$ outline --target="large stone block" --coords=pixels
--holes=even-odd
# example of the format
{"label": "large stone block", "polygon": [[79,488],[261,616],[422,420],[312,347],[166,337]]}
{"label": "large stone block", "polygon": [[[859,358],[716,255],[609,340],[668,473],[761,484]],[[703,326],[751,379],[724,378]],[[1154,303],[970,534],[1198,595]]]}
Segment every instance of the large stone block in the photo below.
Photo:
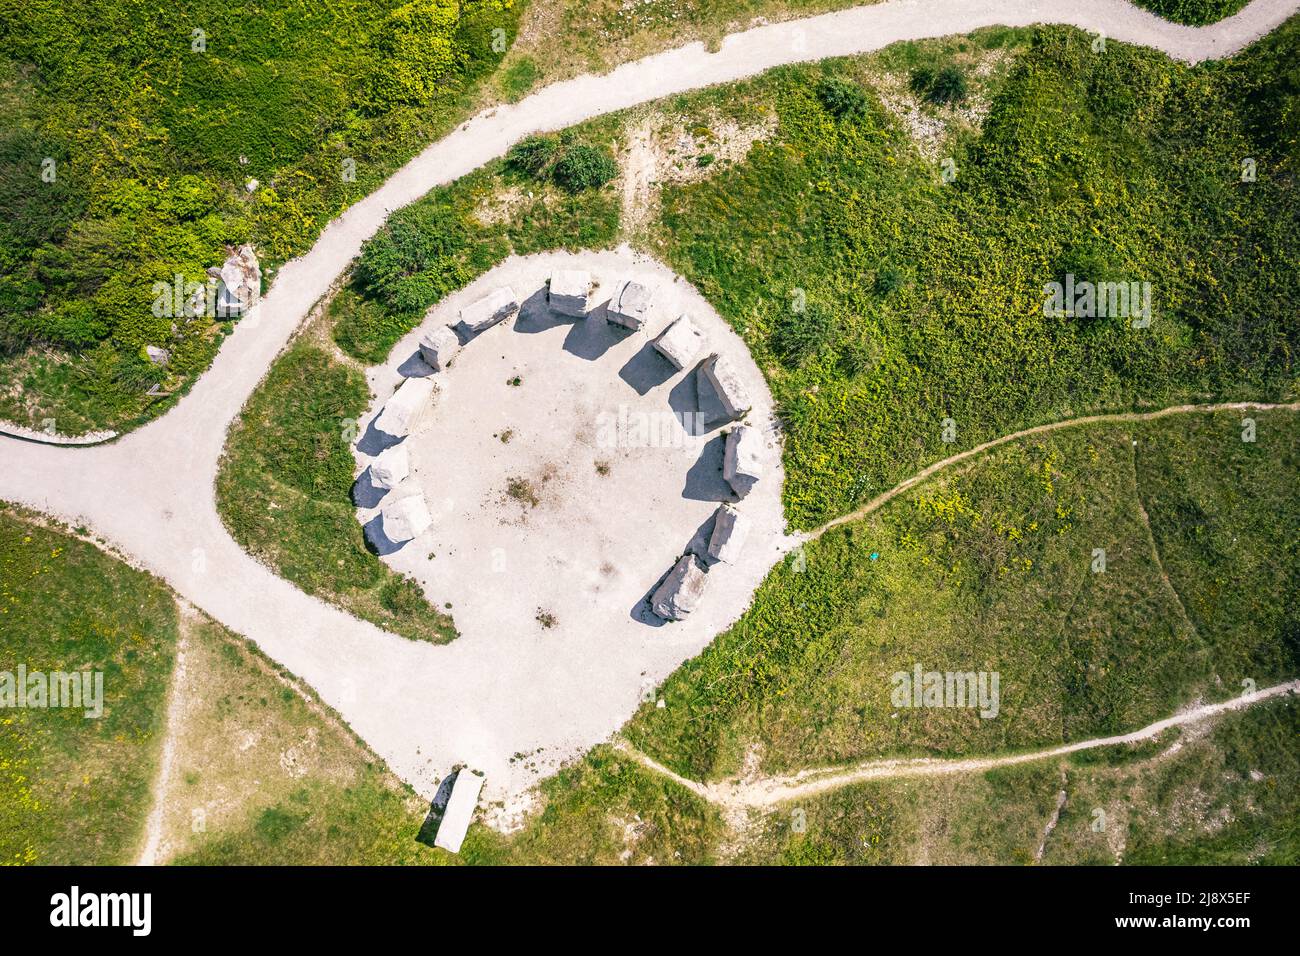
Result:
{"label": "large stone block", "polygon": [[511,317],[519,311],[520,305],[512,289],[506,285],[496,289],[485,296],[462,308],[459,313],[460,325],[469,334],[477,334]]}
{"label": "large stone block", "polygon": [[739,556],[749,532],[750,525],[748,520],[730,505],[725,503],[720,506],[715,514],[714,528],[708,546],[708,552],[711,557],[726,563],[735,563]]}
{"label": "large stone block", "polygon": [[752,405],[749,395],[734,365],[725,357],[714,353],[708,357],[702,365],[700,371],[702,381],[711,387],[725,413],[725,418],[733,420],[742,416],[749,411]]}
{"label": "large stone block", "polygon": [[369,468],[370,482],[377,489],[392,490],[409,475],[409,454],[404,444],[399,444],[383,451],[371,461]]}
{"label": "large stone block", "polygon": [[727,434],[724,452],[723,476],[738,496],[743,497],[749,493],[753,486],[762,476],[763,470],[761,462],[763,443],[761,436],[756,428],[739,424]]}
{"label": "large stone block", "polygon": [[458,772],[435,838],[435,845],[453,853],[458,853],[473,817],[485,777],[465,768]]}
{"label": "large stone block", "polygon": [[632,280],[623,280],[619,284],[607,307],[607,317],[608,321],[634,331],[641,331],[645,326],[653,296],[653,289],[645,284]]}
{"label": "large stone block", "polygon": [[551,275],[548,286],[548,302],[551,310],[562,315],[581,318],[587,313],[589,296],[593,285],[590,273],[582,270],[554,270]]}
{"label": "large stone block", "polygon": [[379,431],[396,438],[405,438],[418,427],[423,416],[431,406],[435,386],[429,378],[408,378],[398,388],[382,409],[374,424]]}
{"label": "large stone block", "polygon": [[461,348],[460,340],[454,331],[449,326],[441,325],[423,333],[419,340],[419,351],[424,361],[436,371],[442,371],[455,356]]}
{"label": "large stone block", "polygon": [[675,366],[679,370],[688,366],[704,347],[705,336],[694,324],[688,315],[683,314],[670,325],[653,343],[656,350]]}
{"label": "large stone block", "polygon": [[431,526],[432,519],[423,494],[415,494],[386,504],[380,510],[383,534],[388,540],[396,544],[412,540],[417,537]]}
{"label": "large stone block", "polygon": [[217,301],[217,317],[231,317],[245,314],[259,299],[261,288],[261,272],[259,262],[252,245],[242,245],[230,255],[219,269],[210,269],[209,274],[220,280]]}
{"label": "large stone block", "polygon": [[663,583],[652,595],[651,606],[654,613],[665,620],[680,620],[689,615],[700,603],[707,581],[707,573],[692,554],[687,554],[680,559]]}

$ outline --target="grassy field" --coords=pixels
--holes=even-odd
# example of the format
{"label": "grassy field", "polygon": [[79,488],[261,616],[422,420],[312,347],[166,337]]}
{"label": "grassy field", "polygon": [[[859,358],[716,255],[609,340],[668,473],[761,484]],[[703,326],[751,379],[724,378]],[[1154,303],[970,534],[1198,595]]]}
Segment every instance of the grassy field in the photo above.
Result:
{"label": "grassy field", "polygon": [[[1116,762],[1044,761],[949,778],[887,781],[856,786],[780,808],[759,822],[738,861],[761,864],[936,864],[1152,865],[1293,865],[1300,850],[1296,821],[1300,758],[1294,739],[1300,728],[1300,706],[1289,699],[1226,717],[1209,729],[1201,728],[1174,753],[1166,747],[1127,754]],[[1056,825],[1047,831],[1061,791],[1067,795]]]}
{"label": "grassy field", "polygon": [[85,708],[0,708],[0,861],[6,864],[119,864],[131,862],[139,844],[159,750],[161,717],[177,636],[177,614],[171,594],[154,579],[111,558],[67,533],[45,527],[14,507],[0,504],[0,670],[15,674],[21,665],[30,673],[89,671],[103,674],[103,716],[87,718]]}
{"label": "grassy field", "polygon": [[[106,712],[97,722],[50,710],[6,711],[0,726],[0,842],[7,863],[123,863],[135,859],[148,813],[163,733],[173,756],[169,774],[160,787],[160,861],[187,864],[333,864],[410,865],[812,863],[1027,863],[1044,843],[1043,863],[1293,863],[1297,860],[1296,799],[1300,760],[1293,742],[1300,726],[1300,705],[1282,700],[1137,747],[1116,748],[962,777],[890,781],[850,788],[780,808],[733,832],[716,808],[604,745],[542,784],[536,809],[508,836],[476,822],[458,857],[432,847],[427,805],[389,771],[313,693],[243,640],[189,609],[180,613],[166,588],[66,533],[48,529],[10,507],[0,513],[0,633],[9,661],[24,660],[32,667],[100,667],[106,672]],[[1045,845],[1042,836],[1062,788],[1069,797]],[[175,682],[175,711],[166,710],[168,680]]]}
{"label": "grassy field", "polygon": [[[1241,441],[1241,414],[1181,415],[1129,426],[1086,426],[1007,445],[939,476],[864,519],[832,530],[772,572],[743,619],[668,679],[660,693],[667,707],[644,706],[626,730],[632,742],[677,771],[698,779],[735,773],[751,744],[759,747],[764,769],[779,771],[891,754],[968,754],[1024,749],[1132,730],[1168,714],[1195,696],[1216,700],[1300,674],[1300,619],[1295,611],[1300,583],[1300,509],[1292,487],[1300,467],[1300,432],[1294,412],[1256,413],[1256,442]],[[891,698],[892,676],[920,665],[925,670],[999,673],[1001,708],[992,720],[964,708],[899,708]],[[1097,548],[1105,551],[1105,571],[1095,571]]]}
{"label": "grassy field", "polygon": [[[845,511],[945,454],[945,423],[950,423],[959,449],[1029,425],[1095,410],[1172,404],[1202,396],[1274,398],[1294,392],[1296,336],[1286,276],[1300,264],[1300,232],[1294,199],[1298,92],[1292,72],[1300,20],[1294,20],[1229,64],[1187,68],[1156,53],[1112,43],[1094,55],[1087,34],[1057,27],[1032,31],[1030,47],[1018,51],[977,132],[925,148],[925,122],[899,117],[873,99],[859,114],[836,119],[818,99],[822,72],[870,85],[881,73],[907,76],[955,62],[970,78],[1004,57],[1002,48],[1027,34],[991,30],[954,45],[899,44],[875,58],[776,71],[767,80],[780,123],[776,136],[758,144],[738,167],[700,182],[666,186],[655,249],[701,290],[744,336],[768,378],[785,422],[786,506],[791,522],[804,529]],[[1150,282],[1150,325],[1134,329],[1133,317],[1048,316],[1043,287],[1070,274],[1079,282]],[[1243,156],[1267,173],[1242,182]],[[920,115],[941,117],[959,108],[929,104]]]}
{"label": "grassy field", "polygon": [[[156,382],[179,395],[208,364],[229,323],[198,321],[178,325],[152,311],[154,281],[193,280],[224,259],[224,244],[254,242],[272,280],[278,263],[307,249],[327,220],[374,188],[422,146],[448,130],[479,102],[480,79],[493,71],[514,36],[521,4],[506,0],[347,0],[323,5],[302,0],[268,0],[252,15],[209,0],[191,0],[164,8],[137,0],[111,3],[3,0],[0,4],[0,339],[0,416],[38,427],[47,416],[65,433],[131,425],[161,412],[174,400],[144,395]],[[166,346],[173,355],[165,374],[149,364],[141,352],[148,344]]]}

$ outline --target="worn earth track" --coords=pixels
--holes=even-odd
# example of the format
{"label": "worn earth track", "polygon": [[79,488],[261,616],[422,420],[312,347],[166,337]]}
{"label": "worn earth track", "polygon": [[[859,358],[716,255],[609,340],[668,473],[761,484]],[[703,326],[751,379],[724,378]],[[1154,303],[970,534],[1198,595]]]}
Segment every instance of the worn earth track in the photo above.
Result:
{"label": "worn earth track", "polygon": [[227,533],[217,512],[213,485],[228,428],[302,320],[392,211],[484,164],[530,133],[556,129],[672,94],[752,76],[778,65],[867,52],[904,40],[959,34],[991,25],[1065,24],[1157,49],[1188,63],[1229,56],[1276,27],[1300,7],[1300,0],[1257,0],[1232,17],[1201,29],[1171,24],[1122,0],[895,0],[881,4],[753,29],[728,37],[714,53],[697,43],[619,67],[609,73],[555,84],[513,105],[482,113],[427,149],[324,229],[312,251],[282,267],[272,289],[226,340],[211,368],[169,414],[110,444],[73,448],[14,438],[0,439],[0,496],[88,528],[168,582],[181,596],[223,624],[255,641],[269,656],[314,687],[393,768],[425,796],[432,796],[442,775],[460,760],[471,759],[488,769],[492,797],[515,795],[533,782],[506,754],[543,749],[557,761],[610,737],[637,702],[592,704],[578,674],[568,685],[542,687],[529,675],[507,680],[496,673],[500,662],[477,657],[472,641],[436,648],[395,637],[306,595],[245,554]]}
{"label": "worn earth track", "polygon": [[1153,739],[1171,728],[1212,720],[1228,712],[1240,710],[1289,694],[1300,694],[1300,680],[1294,680],[1220,702],[1195,706],[1127,734],[1080,741],[1039,750],[985,757],[944,760],[925,758],[875,760],[849,766],[810,769],[788,776],[761,776],[735,777],[716,782],[704,783],[681,776],[620,739],[615,746],[647,768],[668,778],[729,813],[766,808],[795,800],[811,798],[846,786],[872,780],[925,777],[980,772],[996,768],[1064,756],[1081,751],[1110,746],[1133,744]]}

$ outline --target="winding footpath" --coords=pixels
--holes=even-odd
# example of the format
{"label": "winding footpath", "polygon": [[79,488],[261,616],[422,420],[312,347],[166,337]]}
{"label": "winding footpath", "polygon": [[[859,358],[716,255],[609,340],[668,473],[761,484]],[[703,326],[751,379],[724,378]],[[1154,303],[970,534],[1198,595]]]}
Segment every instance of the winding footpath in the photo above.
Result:
{"label": "winding footpath", "polygon": [[[272,289],[226,340],[212,366],[170,413],[111,444],[72,448],[9,437],[0,439],[0,496],[92,530],[167,582],[180,595],[231,629],[253,640],[273,659],[311,685],[398,774],[429,798],[455,762],[471,759],[488,772],[490,798],[515,797],[532,784],[536,774],[612,735],[638,702],[612,699],[573,672],[544,687],[526,675],[505,681],[469,641],[436,648],[395,637],[306,595],[245,554],[227,533],[217,513],[213,485],[227,431],[243,405],[304,318],[392,211],[500,156],[511,144],[534,132],[556,129],[672,94],[749,77],[783,64],[868,52],[899,41],[964,33],[990,25],[1066,24],[1160,50],[1187,63],[1228,56],[1275,28],[1300,7],[1300,0],[1256,0],[1233,17],[1200,29],[1171,24],[1120,0],[893,0],[887,3],[753,29],[728,37],[715,53],[695,44],[544,89],[520,102],[478,115],[421,153],[374,192],[327,226],[310,252],[282,267]],[[540,750],[537,770],[526,771],[506,755]]]}
{"label": "winding footpath", "polygon": [[1300,694],[1300,680],[1293,680],[1212,704],[1197,705],[1127,734],[1078,741],[1045,749],[994,756],[953,759],[911,758],[873,760],[850,766],[809,769],[787,776],[764,776],[734,777],[708,784],[683,777],[621,739],[614,746],[651,771],[668,778],[734,816],[750,809],[766,809],[796,800],[813,798],[831,791],[867,781],[974,773],[996,768],[1066,756],[1077,752],[1118,745],[1130,745],[1152,740],[1170,729],[1214,720],[1220,716],[1287,695]]}

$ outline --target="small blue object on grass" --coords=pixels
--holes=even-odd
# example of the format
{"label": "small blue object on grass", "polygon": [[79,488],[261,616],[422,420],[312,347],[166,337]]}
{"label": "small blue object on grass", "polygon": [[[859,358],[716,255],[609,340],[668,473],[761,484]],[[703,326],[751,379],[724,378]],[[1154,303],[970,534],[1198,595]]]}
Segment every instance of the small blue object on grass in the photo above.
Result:
{"label": "small blue object on grass", "polygon": [[879,552],[872,552],[870,555],[870,560],[875,561],[879,558]]}

